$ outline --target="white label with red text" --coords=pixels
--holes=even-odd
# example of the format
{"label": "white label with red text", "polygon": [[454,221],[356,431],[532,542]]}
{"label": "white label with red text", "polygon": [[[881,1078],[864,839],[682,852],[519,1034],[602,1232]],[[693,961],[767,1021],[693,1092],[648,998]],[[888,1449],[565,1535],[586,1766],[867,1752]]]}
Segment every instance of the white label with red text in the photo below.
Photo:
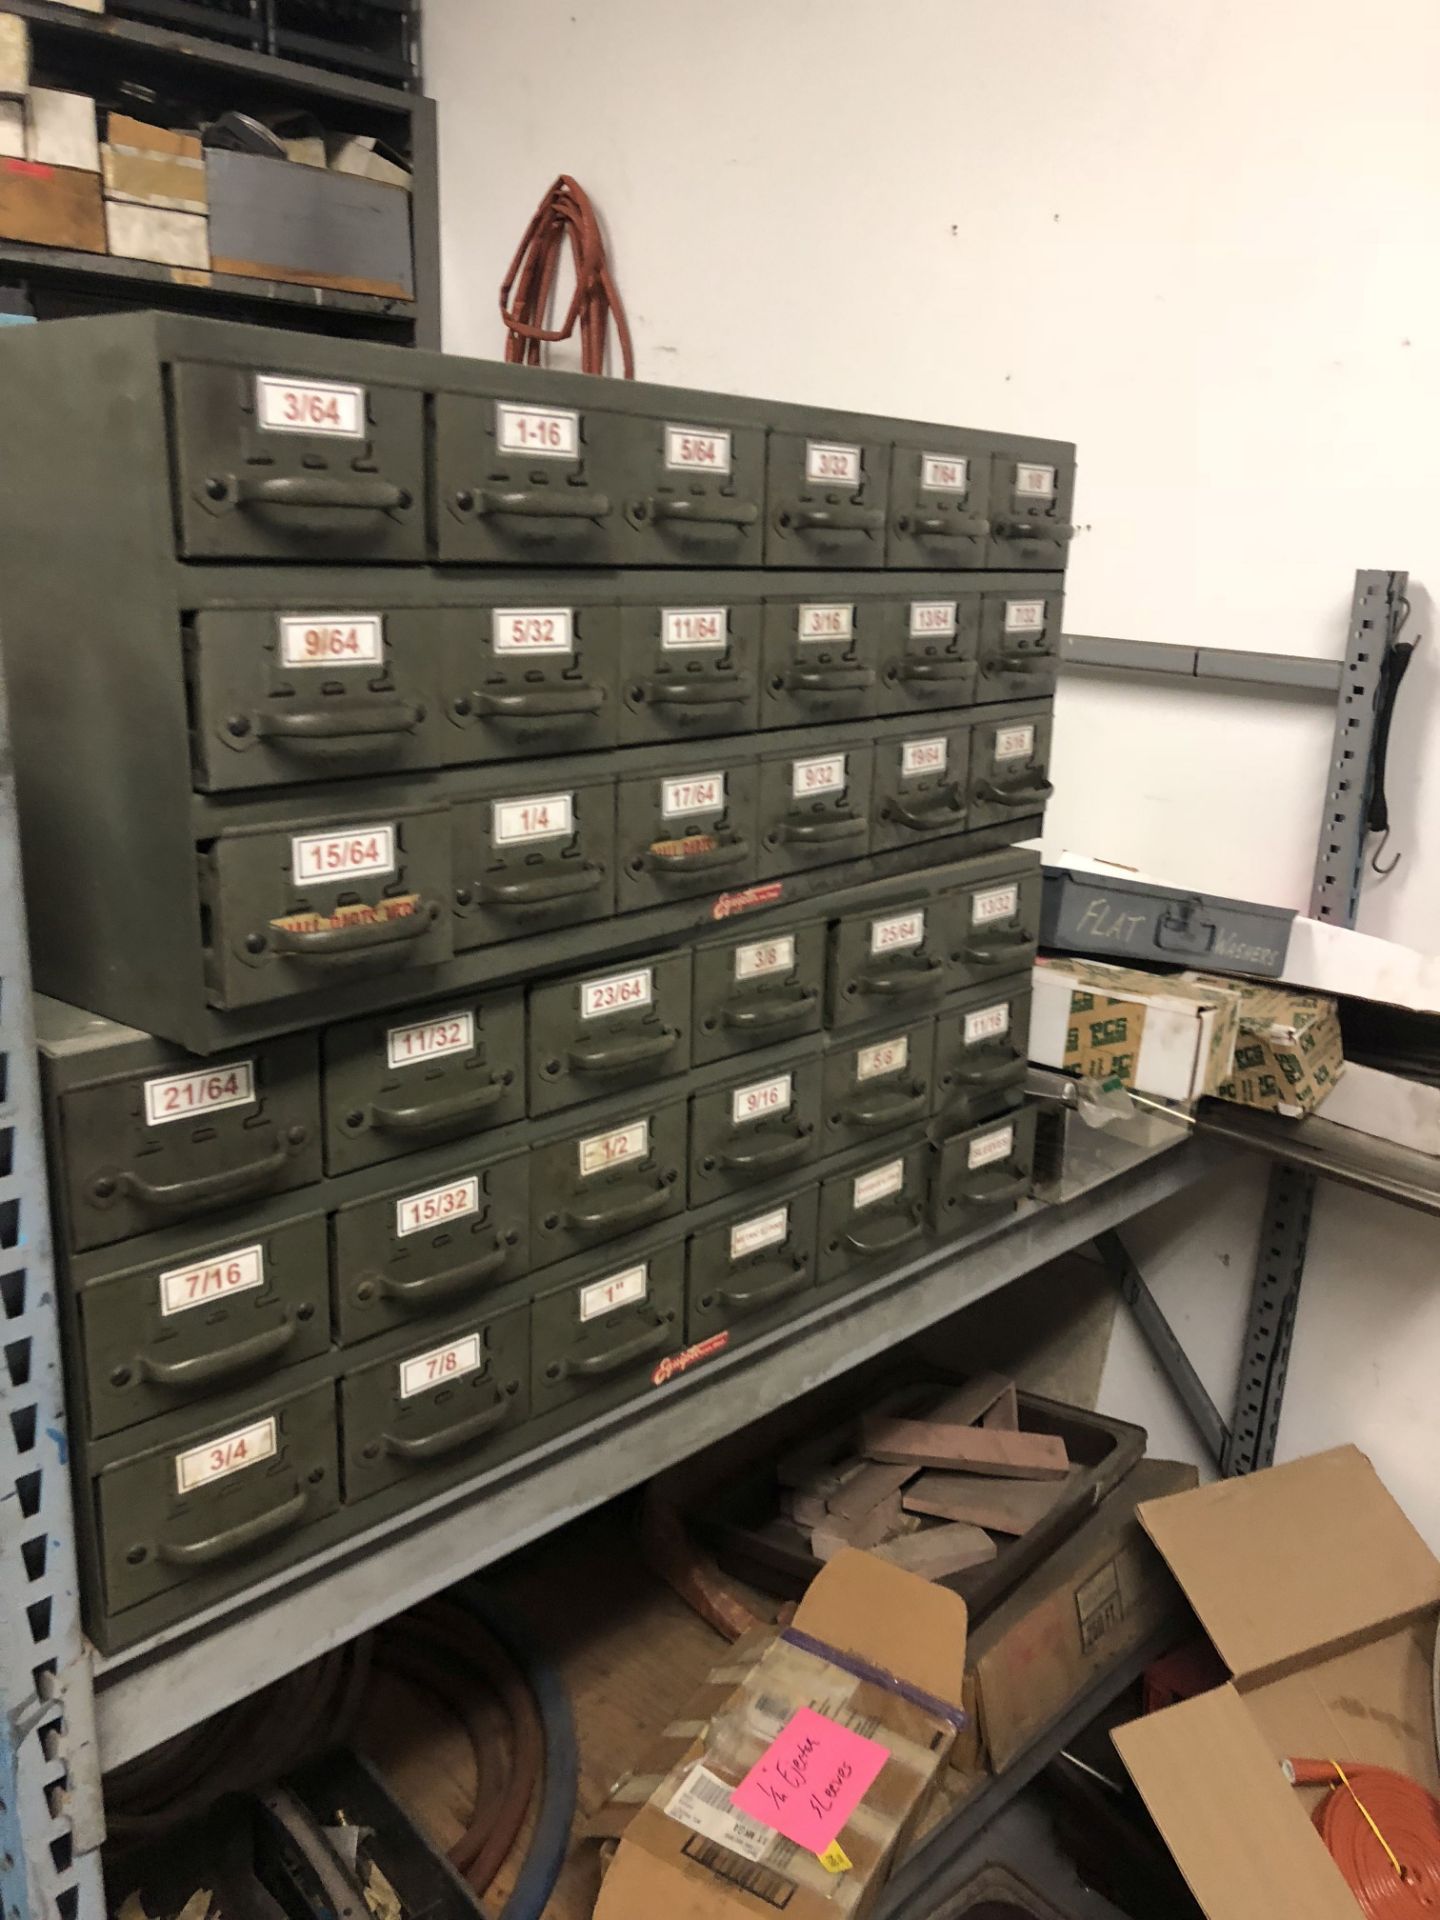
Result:
{"label": "white label with red text", "polygon": [[858,1048],[856,1058],[856,1080],[860,1082],[901,1072],[907,1067],[909,1055],[909,1036],[902,1034],[884,1042]]}
{"label": "white label with red text", "polygon": [[273,1416],[175,1456],[176,1483],[179,1494],[189,1493],[204,1485],[275,1456],[278,1449],[277,1424]]}
{"label": "white label with red text", "polygon": [[731,436],[729,432],[668,425],[665,430],[665,466],[671,470],[701,471],[729,475],[731,467]]}
{"label": "white label with red text", "polygon": [[1015,491],[1023,495],[1047,498],[1053,497],[1056,490],[1056,469],[1050,465],[1018,464],[1016,470]]}
{"label": "white label with red text", "polygon": [[661,813],[663,818],[672,819],[719,812],[724,809],[726,795],[725,774],[716,772],[661,783]]}
{"label": "white label with red text", "polygon": [[649,1151],[649,1121],[643,1119],[618,1129],[583,1139],[578,1144],[578,1160],[580,1177],[587,1177],[645,1157]]}
{"label": "white label with red text", "polygon": [[1026,758],[1034,752],[1035,730],[1033,724],[999,729],[994,736],[993,758],[998,761]]}
{"label": "white label with red text", "polygon": [[793,970],[795,963],[795,941],[793,936],[782,936],[741,946],[736,949],[734,957],[734,977],[737,982]]}
{"label": "white label with red text", "polygon": [[915,777],[945,771],[948,761],[948,743],[945,736],[902,742],[902,777]]}
{"label": "white label with red text", "polygon": [[929,490],[936,491],[965,492],[968,488],[968,461],[967,457],[923,454],[921,458],[921,486]]}
{"label": "white label with red text", "polygon": [[496,847],[570,836],[573,831],[573,792],[529,797],[525,799],[492,803],[492,842]]}
{"label": "white label with red text", "polygon": [[786,1073],[767,1080],[750,1084],[733,1092],[731,1098],[731,1125],[738,1126],[766,1118],[775,1114],[788,1112],[793,1103],[793,1074]]}
{"label": "white label with red text", "polygon": [[474,1013],[466,1011],[423,1023],[388,1030],[386,1038],[387,1064],[391,1070],[452,1054],[472,1051],[475,1044]]}
{"label": "white label with red text", "polygon": [[166,1317],[234,1295],[264,1286],[263,1246],[256,1244],[226,1253],[214,1259],[163,1272],[158,1277],[160,1311]]}
{"label": "white label with red text", "polygon": [[946,638],[953,637],[957,629],[957,604],[949,601],[935,602],[918,601],[909,603],[909,637],[927,637]]}
{"label": "white label with red text", "polygon": [[498,609],[492,613],[492,648],[495,653],[516,654],[573,653],[573,610],[566,608]]}
{"label": "white label with red text", "polygon": [[784,1242],[789,1232],[789,1207],[783,1206],[731,1227],[729,1235],[729,1258],[732,1263]]}
{"label": "white label with red text", "polygon": [[925,937],[926,917],[923,909],[908,913],[872,921],[870,929],[870,951],[872,955],[917,947],[923,943]]}
{"label": "white label with red text", "polygon": [[964,1019],[963,1034],[964,1045],[968,1047],[1005,1036],[1010,1030],[1010,1007],[1007,1001],[966,1015]]}
{"label": "white label with red text", "polygon": [[799,607],[797,618],[797,633],[799,641],[812,643],[834,640],[848,640],[853,636],[854,618],[854,603],[837,603],[833,604],[804,604]]}
{"label": "white label with red text", "polygon": [[682,651],[724,649],[728,635],[728,608],[721,606],[661,610],[661,650]]}
{"label": "white label with red text", "polygon": [[648,1292],[648,1263],[641,1263],[578,1290],[579,1316],[582,1322],[603,1316],[622,1307],[638,1303],[646,1299]]}
{"label": "white label with red text", "polygon": [[1028,633],[1043,632],[1045,621],[1045,604],[1042,599],[1026,600],[1007,600],[1005,604],[1004,630],[1008,633]]}
{"label": "white label with red text", "polygon": [[792,761],[792,794],[796,798],[846,791],[847,783],[847,755]]}
{"label": "white label with red text", "polygon": [[580,417],[577,411],[565,409],[543,409],[496,403],[496,433],[498,449],[503,452],[546,458],[576,459],[579,455]]}
{"label": "white label with red text", "polygon": [[265,431],[360,439],[366,434],[366,395],[363,386],[327,382],[289,380],[279,376],[256,375],[255,403],[258,423]]}
{"label": "white label with red text", "polygon": [[839,483],[858,485],[862,477],[862,460],[860,446],[810,441],[806,443],[805,472],[807,481],[820,484]]}
{"label": "white label with red text", "polygon": [[972,899],[971,914],[971,925],[982,925],[1013,917],[1018,912],[1018,886],[1012,885],[975,894]]}
{"label": "white label with red text", "polygon": [[357,614],[328,613],[278,616],[281,664],[288,668],[333,667],[363,664],[383,664],[384,618],[379,613]]}
{"label": "white label with red text", "polygon": [[636,1008],[650,1006],[653,1002],[653,968],[645,967],[627,973],[584,982],[580,989],[580,1010],[582,1019],[589,1020]]}
{"label": "white label with red text", "polygon": [[404,1198],[396,1204],[396,1234],[401,1237],[429,1229],[478,1212],[480,1205],[479,1179],[476,1175]]}
{"label": "white label with red text", "polygon": [[852,1188],[852,1209],[857,1212],[903,1191],[905,1177],[904,1161],[901,1157],[855,1177]]}
{"label": "white label with red text", "polygon": [[392,872],[395,866],[395,829],[391,824],[347,830],[341,833],[294,836],[291,841],[291,869],[295,881],[341,881],[368,875]]}
{"label": "white label with red text", "polygon": [[481,1336],[476,1333],[401,1363],[398,1370],[400,1398],[405,1399],[454,1381],[483,1368]]}
{"label": "white label with red text", "polygon": [[253,1062],[244,1060],[191,1074],[172,1076],[146,1081],[142,1087],[146,1125],[155,1126],[186,1119],[197,1114],[252,1103],[255,1098]]}
{"label": "white label with red text", "polygon": [[967,1167],[971,1170],[979,1169],[1010,1157],[1014,1149],[1014,1125],[1008,1125],[998,1130],[971,1141],[967,1154]]}

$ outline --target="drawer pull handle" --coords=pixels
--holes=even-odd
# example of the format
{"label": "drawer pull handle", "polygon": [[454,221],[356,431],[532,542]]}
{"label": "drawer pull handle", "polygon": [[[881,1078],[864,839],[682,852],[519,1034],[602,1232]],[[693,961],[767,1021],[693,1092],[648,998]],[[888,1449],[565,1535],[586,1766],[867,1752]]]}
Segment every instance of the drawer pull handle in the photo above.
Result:
{"label": "drawer pull handle", "polygon": [[976,794],[983,801],[1004,806],[1021,808],[1042,803],[1054,793],[1053,783],[1043,778],[1038,778],[1031,783],[1009,787],[1001,787],[991,780],[983,779],[977,783]]}
{"label": "drawer pull handle", "polygon": [[303,1519],[309,1504],[308,1491],[302,1487],[288,1499],[265,1513],[197,1541],[183,1543],[160,1540],[156,1547],[157,1557],[165,1564],[184,1569],[200,1568],[218,1563],[253,1548],[290,1529]]}
{"label": "drawer pull handle", "polygon": [[862,663],[819,667],[792,667],[786,673],[785,684],[787,691],[803,693],[835,693],[864,691],[875,684],[876,674],[873,668]]}
{"label": "drawer pull handle", "polygon": [[975,662],[967,658],[907,658],[899,664],[898,675],[903,680],[926,683],[961,681],[968,679],[974,674]]}
{"label": "drawer pull handle", "polygon": [[849,813],[818,819],[788,817],[780,822],[775,831],[780,842],[806,845],[823,844],[846,840],[864,835],[867,829],[867,822],[863,816]]}
{"label": "drawer pull handle", "polygon": [[642,519],[647,515],[659,523],[668,521],[688,525],[724,526],[738,530],[754,525],[759,520],[760,510],[755,502],[685,496],[658,495],[636,503]]}
{"label": "drawer pull handle", "polygon": [[990,524],[983,516],[973,515],[946,516],[932,514],[928,515],[901,516],[897,521],[897,531],[924,538],[961,539],[984,539],[991,531]]}
{"label": "drawer pull handle", "polygon": [[717,1301],[739,1316],[761,1310],[802,1290],[810,1283],[810,1264],[804,1256],[796,1256],[789,1264],[789,1270],[767,1285],[746,1289],[721,1289],[716,1292]]}
{"label": "drawer pull handle", "polygon": [[489,1280],[505,1266],[509,1250],[498,1243],[493,1249],[474,1261],[441,1273],[408,1280],[398,1280],[389,1275],[360,1275],[361,1280],[373,1280],[382,1294],[403,1310],[426,1311],[433,1304],[466,1293]]}
{"label": "drawer pull handle", "polygon": [[732,1000],[721,1009],[721,1019],[725,1026],[743,1032],[770,1030],[797,1024],[811,1016],[818,1003],[818,990],[803,987],[799,992],[783,996],[776,994],[758,994],[747,1000]]}
{"label": "drawer pull handle", "polygon": [[730,1147],[723,1148],[718,1156],[721,1166],[733,1173],[748,1175],[760,1175],[788,1167],[803,1159],[813,1147],[813,1129],[807,1126],[800,1134],[786,1136],[783,1140],[767,1145],[759,1145],[746,1149]]}
{"label": "drawer pull handle", "polygon": [[994,1185],[977,1185],[955,1197],[971,1204],[988,1204],[1025,1195],[1030,1191],[1031,1179],[1029,1173],[1005,1179]]}
{"label": "drawer pull handle", "polygon": [[995,928],[984,941],[969,941],[963,947],[963,957],[978,964],[995,965],[1017,958],[1020,951],[1035,946],[1035,936],[1023,927],[1013,928]]}
{"label": "drawer pull handle", "polygon": [[569,1048],[568,1057],[571,1070],[580,1074],[617,1072],[635,1068],[661,1059],[673,1050],[680,1037],[678,1029],[662,1027],[652,1034],[636,1035],[613,1041],[577,1045]]}
{"label": "drawer pull handle", "polygon": [[482,891],[484,900],[498,907],[520,909],[539,907],[592,892],[601,885],[605,877],[605,868],[595,865],[583,865],[561,872],[547,872],[532,876],[485,882]]}
{"label": "drawer pull handle", "polygon": [[929,1105],[928,1089],[923,1082],[912,1082],[909,1092],[894,1091],[889,1098],[879,1098],[869,1101],[853,1101],[839,1110],[839,1118],[848,1125],[863,1128],[884,1128],[898,1125],[925,1114]]}
{"label": "drawer pull handle", "polygon": [[290,1156],[285,1146],[277,1145],[274,1150],[260,1159],[238,1166],[173,1182],[150,1182],[129,1168],[118,1175],[120,1188],[140,1205],[159,1211],[199,1209],[222,1205],[271,1188],[286,1171]]}
{"label": "drawer pull handle", "polygon": [[1024,1055],[1010,1054],[1002,1060],[986,1065],[970,1068],[956,1068],[951,1077],[955,1083],[962,1087],[985,1088],[1004,1084],[1008,1080],[1021,1077],[1025,1063]]}
{"label": "drawer pull handle", "polygon": [[1023,517],[999,518],[991,525],[994,537],[1001,540],[1030,541],[1051,541],[1061,544],[1068,544],[1074,538],[1075,528],[1070,524]]}
{"label": "drawer pull handle", "polygon": [[884,528],[885,516],[882,510],[874,508],[825,506],[821,507],[797,507],[789,510],[788,522],[801,531],[876,532]]}
{"label": "drawer pull handle", "polygon": [[753,676],[746,674],[739,675],[665,679],[652,679],[645,683],[646,700],[652,705],[673,706],[682,708],[742,704],[753,696],[755,685]]}
{"label": "drawer pull handle", "polygon": [[214,1353],[173,1361],[160,1361],[144,1353],[139,1358],[138,1369],[144,1379],[157,1386],[178,1391],[192,1391],[258,1366],[280,1354],[294,1341],[299,1324],[287,1313],[279,1324],[238,1343]]}
{"label": "drawer pull handle", "polygon": [[505,1423],[512,1404],[508,1397],[502,1394],[484,1410],[428,1435],[412,1437],[387,1433],[382,1436],[382,1443],[387,1453],[405,1461],[425,1462],[465,1446],[494,1431]]}
{"label": "drawer pull handle", "polygon": [[859,977],[858,984],[862,992],[889,997],[900,997],[933,992],[941,986],[944,973],[944,963],[934,958],[921,963],[897,968],[887,972],[863,972]]}
{"label": "drawer pull handle", "polygon": [[597,1204],[589,1207],[573,1204],[566,1210],[565,1221],[571,1230],[584,1234],[599,1234],[616,1228],[638,1226],[663,1215],[670,1207],[674,1189],[666,1183],[636,1197],[620,1200],[607,1206]]}
{"label": "drawer pull handle", "polygon": [[373,924],[303,931],[271,926],[271,941],[277,952],[294,959],[320,961],[345,958],[374,949],[395,946],[419,940],[429,932],[440,911],[433,903],[421,901],[413,912],[402,917]]}
{"label": "drawer pull handle", "polygon": [[605,690],[600,687],[584,685],[501,692],[481,691],[471,694],[472,704],[477,711],[493,719],[518,721],[543,720],[581,720],[600,712],[605,702]]}
{"label": "drawer pull handle", "polygon": [[1056,666],[1055,657],[1048,653],[1029,653],[1005,652],[982,661],[982,669],[987,675],[995,676],[1003,673],[1029,675],[1049,671]]}
{"label": "drawer pull handle", "polygon": [[948,825],[954,828],[963,822],[965,810],[964,790],[957,785],[951,784],[935,791],[923,801],[908,802],[902,798],[894,798],[887,802],[887,818],[910,830],[929,831]]}
{"label": "drawer pull handle", "polygon": [[474,494],[474,512],[479,516],[512,517],[548,520],[600,520],[611,513],[611,500],[604,492],[567,489],[480,490]]}
{"label": "drawer pull handle", "polygon": [[567,1355],[563,1363],[564,1373],[571,1378],[590,1379],[601,1378],[622,1370],[665,1345],[670,1338],[670,1321],[663,1319],[633,1338],[605,1351],[581,1357]]}
{"label": "drawer pull handle", "polygon": [[448,1130],[488,1111],[501,1101],[508,1089],[504,1077],[497,1075],[477,1089],[447,1099],[401,1107],[372,1103],[370,1109],[372,1126],[382,1131],[420,1134]]}
{"label": "drawer pull handle", "polygon": [[402,700],[382,700],[340,697],[306,705],[263,709],[252,714],[251,723],[256,736],[272,739],[284,746],[302,747],[413,732],[422,717],[420,708]]}
{"label": "drawer pull handle", "polygon": [[687,850],[682,844],[673,851],[650,848],[644,857],[650,872],[661,874],[724,870],[744,862],[750,855],[750,843],[742,836],[736,836],[713,847]]}
{"label": "drawer pull handle", "polygon": [[878,1222],[869,1232],[852,1228],[843,1235],[844,1242],[852,1251],[864,1255],[877,1254],[891,1251],[918,1238],[923,1231],[923,1223],[918,1209],[912,1206],[896,1216],[896,1223],[888,1228]]}
{"label": "drawer pull handle", "polygon": [[[376,478],[337,476],[305,475],[301,476],[276,476],[260,480],[245,476],[228,476],[221,482],[233,503],[242,508],[250,506],[307,509],[335,509],[389,513],[410,507],[413,496],[399,485]],[[213,497],[223,505],[223,499],[218,495]]]}

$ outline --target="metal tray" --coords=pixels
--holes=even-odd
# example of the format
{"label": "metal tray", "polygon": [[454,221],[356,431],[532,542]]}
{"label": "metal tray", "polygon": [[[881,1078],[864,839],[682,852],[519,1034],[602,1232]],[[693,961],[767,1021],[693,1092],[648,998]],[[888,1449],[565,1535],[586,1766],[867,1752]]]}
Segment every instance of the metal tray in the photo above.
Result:
{"label": "metal tray", "polygon": [[1200,967],[1264,977],[1277,977],[1284,967],[1294,910],[1175,890],[1119,876],[1046,866],[1043,870],[1041,945],[1047,948],[1098,955],[1119,964],[1158,962],[1184,967]]}

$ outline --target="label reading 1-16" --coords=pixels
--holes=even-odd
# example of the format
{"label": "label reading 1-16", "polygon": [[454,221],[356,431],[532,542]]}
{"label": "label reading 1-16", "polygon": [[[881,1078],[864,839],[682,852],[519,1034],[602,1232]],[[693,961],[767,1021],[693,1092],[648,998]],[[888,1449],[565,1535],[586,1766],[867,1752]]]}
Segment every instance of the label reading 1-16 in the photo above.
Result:
{"label": "label reading 1-16", "polygon": [[649,1121],[643,1119],[627,1126],[581,1140],[578,1144],[578,1160],[580,1177],[586,1177],[645,1157],[649,1150]]}
{"label": "label reading 1-16", "polygon": [[860,446],[810,441],[806,443],[805,472],[807,481],[820,484],[835,483],[858,485],[863,474]]}
{"label": "label reading 1-16", "polygon": [[1047,465],[1021,464],[1016,467],[1015,490],[1018,494],[1040,498],[1052,498],[1056,490],[1056,468]]}
{"label": "label reading 1-16", "polygon": [[496,430],[497,446],[500,451],[542,458],[574,459],[578,457],[580,434],[580,416],[575,410],[533,408],[496,403]]}
{"label": "label reading 1-16", "polygon": [[971,1141],[967,1154],[967,1167],[971,1170],[982,1168],[1009,1157],[1014,1149],[1014,1125],[1008,1125],[998,1130]]}
{"label": "label reading 1-16", "polygon": [[573,610],[566,608],[496,609],[492,616],[492,650],[497,653],[516,654],[573,653]]}
{"label": "label reading 1-16", "polygon": [[845,791],[847,784],[847,755],[837,755],[814,759],[798,760],[792,763],[792,795],[796,798]]}
{"label": "label reading 1-16", "polygon": [[291,841],[291,869],[296,881],[336,881],[393,871],[395,864],[395,830],[392,824],[352,829],[337,833],[294,836]]}
{"label": "label reading 1-16", "polygon": [[208,1483],[275,1456],[278,1449],[277,1423],[273,1416],[214,1440],[175,1455],[176,1484],[179,1494],[186,1494]]}
{"label": "label reading 1-16", "polygon": [[786,1073],[733,1091],[731,1102],[731,1124],[737,1126],[789,1111],[793,1103],[793,1074]]}
{"label": "label reading 1-16", "polygon": [[475,1026],[473,1012],[466,1011],[424,1023],[391,1029],[387,1034],[387,1066],[396,1069],[451,1054],[472,1051],[475,1044]]}
{"label": "label reading 1-16", "polygon": [[653,969],[646,967],[628,973],[582,983],[580,990],[581,1016],[586,1021],[618,1012],[651,1005],[653,1001]]}
{"label": "label reading 1-16", "polygon": [[732,1227],[729,1233],[729,1259],[733,1262],[784,1242],[789,1232],[789,1206],[782,1206]]}
{"label": "label reading 1-16", "polygon": [[264,431],[357,439],[365,437],[366,390],[360,386],[327,382],[289,380],[279,376],[256,375],[255,404],[258,424]]}
{"label": "label reading 1-16", "polygon": [[1009,633],[1024,632],[1042,632],[1045,624],[1045,604],[1043,600],[1034,599],[1014,601],[1008,599],[1005,604],[1004,630]]}
{"label": "label reading 1-16", "polygon": [[997,762],[1028,757],[1033,753],[1035,740],[1035,729],[1032,723],[998,730],[994,737],[993,757]]}
{"label": "label reading 1-16", "polygon": [[925,739],[902,742],[902,776],[907,778],[945,771],[948,761],[948,743],[944,736]]}
{"label": "label reading 1-16", "polygon": [[854,603],[831,604],[807,604],[799,606],[797,620],[797,632],[799,641],[810,643],[838,640],[848,640],[852,637],[854,622]]}
{"label": "label reading 1-16", "polygon": [[573,831],[573,793],[560,793],[492,803],[492,843],[499,846],[570,836]]}
{"label": "label reading 1-16", "polygon": [[160,1273],[158,1283],[160,1311],[166,1317],[234,1295],[264,1286],[263,1248],[256,1244],[223,1254],[213,1259]]}
{"label": "label reading 1-16", "polygon": [[146,1125],[155,1126],[183,1120],[197,1114],[252,1103],[255,1098],[253,1062],[243,1060],[191,1074],[170,1076],[147,1081],[142,1085]]}
{"label": "label reading 1-16", "polygon": [[477,1332],[401,1363],[399,1370],[399,1391],[402,1399],[448,1384],[480,1369],[483,1364],[481,1337]]}
{"label": "label reading 1-16", "polygon": [[728,609],[724,607],[697,607],[678,609],[663,609],[661,616],[661,646],[665,651],[717,650],[726,646],[728,630]]}
{"label": "label reading 1-16", "polygon": [[1018,887],[1012,885],[975,894],[972,899],[971,919],[972,925],[981,925],[1012,917],[1018,912]]}
{"label": "label reading 1-16", "polygon": [[926,918],[923,909],[913,912],[872,921],[870,931],[870,950],[872,955],[917,947],[923,943],[925,936]]}
{"label": "label reading 1-16", "polygon": [[795,939],[788,935],[737,947],[734,957],[734,977],[737,982],[793,970],[795,963]]}
{"label": "label reading 1-16", "polygon": [[281,665],[291,668],[334,667],[366,664],[383,664],[384,617],[378,613],[358,614],[329,613],[278,616]]}
{"label": "label reading 1-16", "polygon": [[1010,1031],[1010,1007],[1008,1001],[966,1015],[964,1021],[964,1043],[967,1047],[1005,1036]]}
{"label": "label reading 1-16", "polygon": [[901,1157],[855,1177],[852,1187],[852,1209],[858,1211],[875,1204],[902,1191],[904,1186],[904,1162]]}
{"label": "label reading 1-16", "polygon": [[921,456],[921,485],[928,490],[962,492],[968,490],[968,459],[963,457],[926,454]]}
{"label": "label reading 1-16", "polygon": [[903,1071],[908,1066],[909,1048],[909,1037],[902,1034],[892,1039],[857,1049],[856,1059],[856,1080],[861,1082]]}
{"label": "label reading 1-16", "polygon": [[648,1263],[641,1263],[578,1290],[579,1316],[582,1322],[603,1316],[622,1307],[643,1301],[648,1295]]}
{"label": "label reading 1-16", "polygon": [[727,476],[731,468],[731,434],[727,431],[709,430],[667,425],[665,432],[665,466],[672,470],[703,471]]}
{"label": "label reading 1-16", "polygon": [[957,629],[957,604],[953,602],[932,602],[916,601],[909,604],[909,633],[912,638],[925,637],[946,638],[954,636]]}
{"label": "label reading 1-16", "polygon": [[471,1176],[449,1184],[406,1197],[396,1204],[396,1234],[401,1237],[446,1223],[478,1212],[480,1204],[478,1176]]}

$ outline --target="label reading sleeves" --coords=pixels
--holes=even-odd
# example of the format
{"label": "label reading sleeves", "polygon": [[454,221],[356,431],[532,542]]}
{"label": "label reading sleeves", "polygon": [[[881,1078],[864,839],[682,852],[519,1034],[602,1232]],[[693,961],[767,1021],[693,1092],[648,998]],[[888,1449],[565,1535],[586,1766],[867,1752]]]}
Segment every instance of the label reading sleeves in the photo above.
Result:
{"label": "label reading sleeves", "polygon": [[1011,1124],[969,1142],[967,1164],[970,1170],[979,1169],[1010,1157],[1014,1149],[1014,1126]]}

